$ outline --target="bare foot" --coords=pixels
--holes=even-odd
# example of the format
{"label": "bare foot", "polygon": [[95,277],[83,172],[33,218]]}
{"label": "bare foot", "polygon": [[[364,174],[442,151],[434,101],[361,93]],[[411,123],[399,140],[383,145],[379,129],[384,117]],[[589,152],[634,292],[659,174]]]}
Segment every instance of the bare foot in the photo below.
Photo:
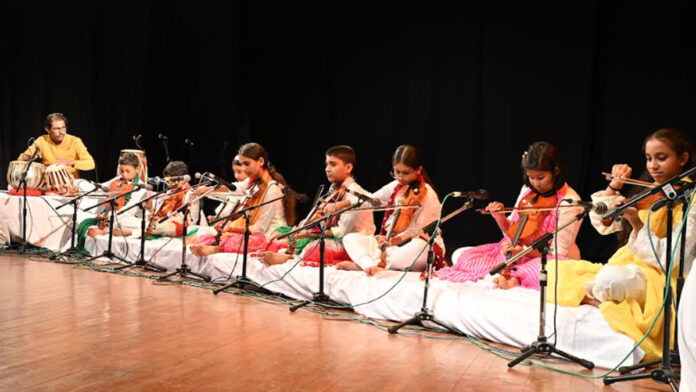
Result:
{"label": "bare foot", "polygon": [[87,234],[88,236],[93,238],[99,235],[101,235],[105,234],[105,231],[100,229],[96,227],[93,227],[88,229]]}
{"label": "bare foot", "polygon": [[386,269],[378,266],[372,266],[365,269],[365,273],[369,276],[373,276],[380,272],[384,271]]}
{"label": "bare foot", "polygon": [[337,270],[356,271],[361,271],[361,269],[358,265],[351,261],[345,261],[337,264],[336,263],[336,268]]}
{"label": "bare foot", "polygon": [[503,289],[507,290],[520,285],[520,282],[518,278],[513,277],[509,279],[508,279],[503,276],[500,275],[495,278],[494,278],[493,282],[497,288]]}
{"label": "bare foot", "polygon": [[586,296],[582,299],[581,304],[583,304],[590,305],[596,307],[600,307],[598,306],[602,303],[596,299]]}
{"label": "bare foot", "polygon": [[257,253],[257,256],[262,263],[266,265],[275,265],[284,263],[292,257],[290,255],[272,252],[265,251]]}
{"label": "bare foot", "polygon": [[221,252],[220,251],[220,247],[219,246],[211,245],[191,245],[190,248],[191,252],[195,255],[201,257],[210,255]]}
{"label": "bare foot", "polygon": [[130,236],[132,233],[132,231],[128,229],[123,229],[123,230],[116,228],[114,228],[113,233],[114,236]]}

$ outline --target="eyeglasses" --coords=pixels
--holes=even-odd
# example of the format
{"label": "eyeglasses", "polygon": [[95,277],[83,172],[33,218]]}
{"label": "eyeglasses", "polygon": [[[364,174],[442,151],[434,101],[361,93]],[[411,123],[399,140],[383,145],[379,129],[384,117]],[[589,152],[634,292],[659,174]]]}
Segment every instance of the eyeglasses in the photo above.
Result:
{"label": "eyeglasses", "polygon": [[392,169],[390,171],[390,175],[392,178],[397,179],[400,177],[406,177],[410,176],[413,172],[414,171],[399,171]]}

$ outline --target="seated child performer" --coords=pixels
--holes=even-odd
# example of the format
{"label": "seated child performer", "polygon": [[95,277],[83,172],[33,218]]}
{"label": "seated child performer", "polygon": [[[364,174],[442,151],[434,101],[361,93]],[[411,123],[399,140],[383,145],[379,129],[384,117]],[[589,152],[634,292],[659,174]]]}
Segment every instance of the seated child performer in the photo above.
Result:
{"label": "seated child performer", "polygon": [[[512,214],[505,218],[503,204],[499,202],[491,202],[486,208],[502,232],[504,237],[498,242],[466,248],[459,256],[452,267],[443,268],[434,274],[437,278],[456,282],[477,281],[488,275],[489,271],[507,259],[522,251],[527,246],[545,234],[556,229],[556,206],[564,199],[580,200],[579,196],[566,182],[567,169],[560,151],[549,142],[534,142],[524,153],[521,162],[523,185],[514,208]],[[495,277],[493,282],[498,287],[505,289],[520,285],[524,287],[539,289],[540,253],[534,250]],[[577,223],[559,233],[557,240],[559,258],[579,257],[579,248],[574,244],[581,222]],[[570,221],[583,210],[579,208],[559,208],[558,226]],[[552,240],[549,259],[555,257],[554,245],[556,241]],[[540,208],[540,211],[531,210],[525,211],[524,208]]]}
{"label": "seated child performer", "polygon": [[[138,157],[132,153],[124,153],[119,159],[119,176],[102,184],[109,188],[109,198],[124,194],[132,190],[135,185],[142,184],[138,175],[139,163]],[[106,234],[109,229],[108,225],[110,217],[109,204],[105,203],[99,212],[96,218],[87,218],[80,223],[77,230],[78,236],[78,247],[83,249],[85,234],[91,237]],[[139,232],[141,225],[141,213],[139,208],[133,208],[121,215],[115,215],[115,226],[113,230],[113,235],[120,236],[129,236],[135,232]],[[116,211],[126,208],[138,203],[147,194],[144,188],[116,199],[115,207]]]}
{"label": "seated child performer", "polygon": [[[660,192],[656,197],[647,199],[623,211],[621,221],[603,221],[600,215],[590,212],[591,223],[601,234],[618,233],[625,227],[630,233],[627,244],[618,249],[606,264],[594,263],[582,260],[561,260],[558,264],[558,275],[555,274],[555,263],[552,259],[548,268],[550,287],[558,280],[557,303],[564,306],[576,306],[587,304],[598,306],[608,323],[614,330],[625,334],[641,344],[646,361],[660,358],[662,351],[663,320],[661,313],[666,278],[663,269],[667,251],[675,252],[672,266],[671,285],[676,288],[681,247],[677,240],[683,217],[682,202],[675,203],[673,214],[673,227],[667,227],[667,207],[663,206],[655,211],[650,212],[654,202],[662,197]],[[645,139],[643,147],[648,175],[644,177],[658,185],[696,165],[694,145],[678,130],[666,127],[655,132]],[[601,202],[612,208],[623,205],[627,200],[622,194],[625,181],[632,173],[632,168],[624,163],[612,167],[612,180],[606,189],[597,192],[592,195],[593,202]],[[686,225],[685,274],[689,272],[696,253],[696,206],[692,195]],[[667,230],[672,230],[673,238],[672,249],[667,249]],[[646,339],[642,340],[654,321],[654,327]],[[554,302],[554,294],[551,290],[547,302]]]}
{"label": "seated child performer", "polygon": [[[242,161],[239,160],[239,155],[236,155],[232,161],[232,171],[234,174],[234,186],[236,186],[238,191],[243,191],[249,187],[249,176],[247,176],[242,165]],[[225,203],[221,203],[215,210],[215,216],[207,217],[211,220],[219,218],[218,217],[230,215],[239,201],[241,203],[241,196],[235,196],[233,197],[228,197],[228,201]],[[219,192],[229,192],[230,190],[225,185],[221,185],[215,190]]]}
{"label": "seated child performer", "polygon": [[[389,183],[370,196],[385,206],[411,205],[417,207],[386,211],[384,216],[379,235],[375,236],[361,233],[352,233],[344,236],[343,243],[352,260],[337,264],[337,269],[352,270],[363,270],[371,276],[385,269],[405,270],[412,265],[411,271],[424,271],[427,260],[427,235],[413,237],[425,226],[438,219],[441,205],[427,173],[423,166],[419,151],[412,145],[400,145],[392,156],[392,175],[395,180]],[[437,258],[436,264],[444,264],[444,243],[439,232],[434,244],[434,252]],[[409,242],[399,246],[399,242],[412,238]]]}
{"label": "seated child performer", "polygon": [[[324,199],[318,201],[317,208],[310,211],[310,215],[297,226],[301,227],[334,212],[338,212],[337,203],[345,200],[354,205],[358,205],[362,202],[356,197],[347,192],[347,189],[364,194],[365,190],[355,181],[352,174],[356,159],[355,151],[350,146],[340,145],[329,148],[325,154],[325,173],[331,185],[330,189]],[[349,256],[345,252],[340,239],[347,234],[357,232],[369,235],[373,233],[375,229],[372,210],[350,211],[326,220],[325,237],[330,240],[325,241],[325,255],[324,260],[326,265],[333,265],[340,261],[349,260]],[[302,230],[294,235],[292,239],[272,240],[268,247],[269,251],[262,252],[257,255],[263,264],[271,265],[283,263],[293,258],[295,253],[299,253],[304,265],[319,266],[320,256],[318,239],[321,229],[317,226],[313,228]],[[286,228],[277,232],[287,233],[292,228]],[[290,252],[277,253],[287,248]]]}
{"label": "seated child performer", "polygon": [[[247,143],[240,147],[238,155],[244,171],[249,178],[249,184],[247,190],[249,194],[244,203],[239,205],[237,210],[257,206],[264,202],[278,198],[283,195],[282,187],[288,187],[287,183],[283,177],[269,161],[267,151],[259,143]],[[251,233],[248,251],[256,251],[265,249],[266,237],[271,236],[276,228],[295,222],[295,199],[291,197],[286,197],[274,202],[249,211],[249,229]],[[190,247],[192,253],[198,256],[204,256],[220,252],[237,253],[242,253],[243,235],[246,225],[244,216],[231,216],[221,227],[217,235],[206,233],[199,233]]]}
{"label": "seated child performer", "polygon": [[[161,197],[156,198],[156,202],[151,207],[149,222],[146,231],[146,235],[157,237],[179,237],[183,235],[183,212],[177,210],[190,200],[194,200],[194,196],[191,190],[191,186],[185,177],[188,175],[188,166],[182,161],[172,161],[163,169],[163,176],[169,191]],[[196,223],[200,213],[200,204],[198,199],[188,204],[187,221],[187,225],[190,226]]]}

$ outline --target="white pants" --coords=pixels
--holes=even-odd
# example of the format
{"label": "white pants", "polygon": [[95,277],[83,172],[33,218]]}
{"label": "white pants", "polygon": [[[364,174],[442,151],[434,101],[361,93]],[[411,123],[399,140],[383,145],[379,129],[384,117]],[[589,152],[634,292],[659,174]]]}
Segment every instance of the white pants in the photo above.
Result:
{"label": "white pants", "polygon": [[696,291],[696,276],[691,272],[687,277],[683,289],[679,305],[678,320],[678,339],[681,368],[680,392],[692,392],[696,391]]}
{"label": "white pants", "polygon": [[597,274],[593,282],[588,282],[585,288],[587,294],[601,302],[610,301],[621,302],[629,298],[637,301],[643,306],[645,299],[647,282],[646,277],[642,270],[637,266],[628,264],[623,266],[611,265],[606,265],[601,268]]}
{"label": "white pants", "polygon": [[[388,269],[399,270],[404,270],[413,264],[410,271],[423,271],[426,267],[428,250],[427,247],[427,242],[420,238],[416,238],[402,246],[391,246],[386,248],[386,261]],[[379,264],[381,253],[375,236],[358,233],[350,233],[343,237],[342,241],[345,249],[348,254],[355,263],[363,269]]]}

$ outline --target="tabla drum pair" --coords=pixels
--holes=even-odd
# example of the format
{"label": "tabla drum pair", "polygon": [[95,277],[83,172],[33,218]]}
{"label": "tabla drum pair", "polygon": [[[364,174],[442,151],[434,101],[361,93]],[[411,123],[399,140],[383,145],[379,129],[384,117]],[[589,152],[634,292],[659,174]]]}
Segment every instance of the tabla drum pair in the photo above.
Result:
{"label": "tabla drum pair", "polygon": [[[31,162],[25,178],[25,181],[27,186],[27,190],[40,190],[44,183],[44,177],[46,169],[42,163],[35,162]],[[19,187],[22,175],[27,169],[28,161],[15,160],[17,161],[11,161],[8,168],[6,178],[9,185],[16,191]]]}

